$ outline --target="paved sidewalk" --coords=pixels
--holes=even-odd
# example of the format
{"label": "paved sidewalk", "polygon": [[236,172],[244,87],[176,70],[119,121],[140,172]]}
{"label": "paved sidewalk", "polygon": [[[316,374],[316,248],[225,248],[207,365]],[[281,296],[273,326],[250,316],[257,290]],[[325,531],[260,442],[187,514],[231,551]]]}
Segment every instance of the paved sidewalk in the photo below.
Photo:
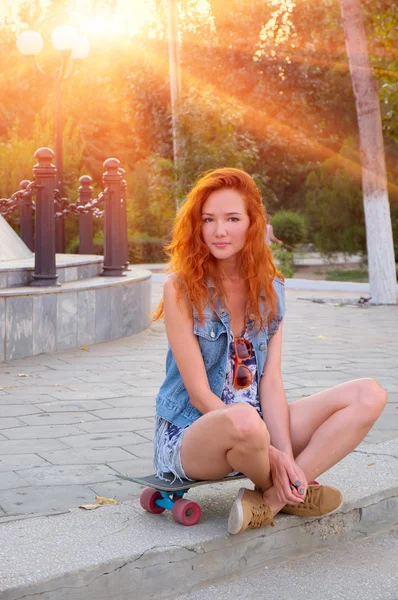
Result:
{"label": "paved sidewalk", "polygon": [[[117,472],[144,474],[152,471],[152,435],[156,393],[163,379],[167,343],[163,324],[155,323],[147,330],[131,337],[82,349],[0,363],[0,521],[34,513],[45,514],[66,511],[80,504],[93,501],[96,494],[115,498],[119,501],[130,500],[138,496],[139,488],[132,483],[119,481],[114,477]],[[377,443],[398,437],[398,306],[382,307],[342,305],[337,300],[347,301],[350,295],[336,292],[301,292],[288,290],[287,295],[287,311],[284,335],[283,366],[284,381],[289,401],[357,377],[376,377],[389,393],[389,402],[383,414],[367,438],[367,442]],[[333,300],[322,304],[301,299],[326,296]],[[153,283],[153,304],[160,298],[161,286]]]}

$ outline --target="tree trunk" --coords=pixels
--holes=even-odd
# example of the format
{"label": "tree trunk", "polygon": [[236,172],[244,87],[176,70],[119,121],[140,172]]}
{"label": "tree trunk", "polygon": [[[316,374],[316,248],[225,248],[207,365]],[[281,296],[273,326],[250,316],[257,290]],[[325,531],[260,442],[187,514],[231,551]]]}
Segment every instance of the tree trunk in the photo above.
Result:
{"label": "tree trunk", "polygon": [[363,195],[366,230],[369,277],[371,302],[375,304],[396,304],[396,275],[390,209],[389,205],[382,128],[379,101],[376,81],[373,76],[369,58],[360,0],[340,0],[344,31],[349,65],[356,104],[360,143]]}

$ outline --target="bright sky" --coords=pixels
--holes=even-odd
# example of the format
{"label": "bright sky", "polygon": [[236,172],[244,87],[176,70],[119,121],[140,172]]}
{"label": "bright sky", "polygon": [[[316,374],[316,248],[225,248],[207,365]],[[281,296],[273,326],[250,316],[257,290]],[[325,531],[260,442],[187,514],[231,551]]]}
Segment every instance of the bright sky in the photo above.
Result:
{"label": "bright sky", "polygon": [[[70,23],[88,36],[98,34],[135,34],[144,23],[149,19],[152,0],[118,0],[116,14],[112,16],[108,14],[95,14],[93,8],[94,4],[93,0],[70,0]],[[17,19],[19,7],[25,0],[0,0],[0,20],[7,18],[12,21]],[[43,7],[49,0],[41,0]]]}
{"label": "bright sky", "polygon": [[71,15],[71,20],[83,33],[90,34],[135,34],[139,29],[149,18],[152,1],[148,0],[118,0],[116,14],[111,16],[110,14],[95,15],[91,8],[92,0],[75,0],[75,7]]}

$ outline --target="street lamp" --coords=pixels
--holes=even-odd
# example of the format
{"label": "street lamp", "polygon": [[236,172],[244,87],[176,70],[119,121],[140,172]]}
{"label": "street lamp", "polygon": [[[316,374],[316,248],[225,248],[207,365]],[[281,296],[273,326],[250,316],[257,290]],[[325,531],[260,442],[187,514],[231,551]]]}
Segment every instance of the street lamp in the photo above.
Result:
{"label": "street lamp", "polygon": [[[40,65],[37,58],[44,46],[42,36],[37,32],[29,29],[20,34],[17,40],[17,48],[24,55],[28,57],[34,57],[39,71],[48,78],[54,81],[55,110],[54,126],[55,132],[55,160],[57,173],[56,186],[62,197],[63,191],[63,180],[62,119],[62,103],[61,94],[62,82],[72,75],[76,62],[84,59],[89,55],[90,45],[87,39],[82,36],[72,27],[68,25],[61,25],[54,29],[51,35],[52,46],[61,54],[61,63],[54,75],[48,75]],[[59,217],[57,221],[56,251],[63,253],[65,250],[63,217]]]}
{"label": "street lamp", "polygon": [[[173,149],[173,155],[174,165],[177,170],[179,165],[180,153],[180,146],[178,136],[177,111],[177,106],[181,92],[181,69],[178,34],[178,13],[177,0],[168,0],[168,37],[169,59],[170,90],[171,104],[172,127]],[[178,194],[176,194],[176,212],[179,208],[178,199]]]}

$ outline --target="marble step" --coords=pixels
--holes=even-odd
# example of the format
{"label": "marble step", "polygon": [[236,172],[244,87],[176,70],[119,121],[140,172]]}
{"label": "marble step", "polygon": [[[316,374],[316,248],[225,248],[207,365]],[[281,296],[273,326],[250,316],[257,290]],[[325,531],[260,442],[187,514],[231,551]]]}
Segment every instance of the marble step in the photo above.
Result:
{"label": "marble step", "polygon": [[[86,255],[56,254],[56,266],[58,277],[58,282],[63,283],[85,279],[98,276],[102,271],[103,257],[96,255]],[[33,278],[34,268],[34,257],[14,260],[0,260],[0,289],[17,287],[29,285]]]}

